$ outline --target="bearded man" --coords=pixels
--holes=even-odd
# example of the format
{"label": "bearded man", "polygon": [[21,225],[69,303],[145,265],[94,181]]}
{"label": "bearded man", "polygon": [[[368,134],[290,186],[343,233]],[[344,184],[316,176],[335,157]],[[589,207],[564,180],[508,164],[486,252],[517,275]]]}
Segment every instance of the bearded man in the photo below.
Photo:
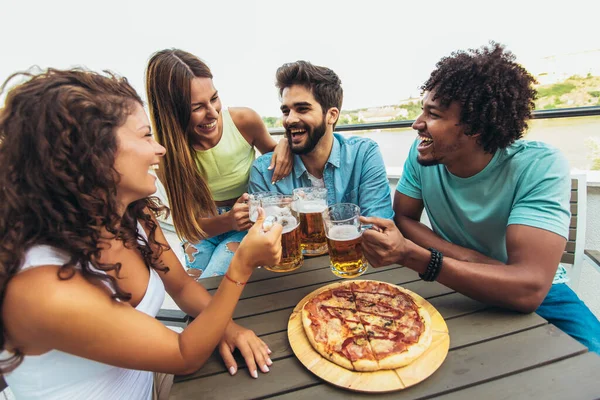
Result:
{"label": "bearded man", "polygon": [[338,203],[352,203],[361,207],[361,215],[392,219],[393,215],[390,191],[383,159],[377,144],[371,139],[354,137],[348,138],[333,132],[341,111],[343,95],[340,78],[330,68],[313,65],[305,60],[285,64],[278,69],[276,75],[276,85],[279,90],[286,138],[294,155],[294,168],[288,176],[277,182],[272,182],[272,171],[269,167],[273,153],[264,154],[255,161],[251,170],[249,184],[249,192],[272,191],[290,195],[294,189],[300,187],[323,187],[327,189],[327,205]]}

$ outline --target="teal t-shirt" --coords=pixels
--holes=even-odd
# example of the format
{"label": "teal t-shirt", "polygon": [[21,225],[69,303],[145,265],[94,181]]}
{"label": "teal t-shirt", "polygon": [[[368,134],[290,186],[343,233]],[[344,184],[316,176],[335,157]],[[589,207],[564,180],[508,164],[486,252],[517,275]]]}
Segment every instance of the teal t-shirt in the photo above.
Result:
{"label": "teal t-shirt", "polygon": [[[450,173],[444,165],[422,167],[417,161],[417,139],[411,148],[396,190],[412,198],[422,199],[433,230],[444,239],[457,245],[474,250],[502,262],[507,263],[506,231],[507,225],[518,224],[544,229],[568,238],[570,215],[569,203],[571,186],[568,162],[559,150],[541,142],[519,140],[508,147],[497,151],[487,166],[480,173],[468,178],[460,178]],[[558,283],[567,281],[565,267],[559,266],[553,283]]]}

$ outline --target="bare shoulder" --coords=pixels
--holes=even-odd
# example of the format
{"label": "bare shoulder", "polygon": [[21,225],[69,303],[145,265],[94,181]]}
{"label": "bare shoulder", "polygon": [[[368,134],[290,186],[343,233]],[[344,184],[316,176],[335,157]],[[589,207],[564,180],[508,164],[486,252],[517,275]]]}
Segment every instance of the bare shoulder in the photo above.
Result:
{"label": "bare shoulder", "polygon": [[41,350],[39,338],[49,328],[55,325],[65,324],[73,315],[77,308],[92,309],[96,306],[109,303],[113,301],[106,291],[88,281],[78,272],[68,279],[61,279],[58,275],[59,265],[47,265],[33,268],[22,272],[11,279],[7,286],[5,298],[2,307],[2,316],[4,323],[5,332],[12,346],[16,346],[30,350]]}
{"label": "bare shoulder", "polygon": [[237,128],[243,133],[248,130],[254,130],[258,128],[264,128],[264,125],[260,116],[257,112],[250,108],[246,107],[230,107],[229,110],[232,119]]}

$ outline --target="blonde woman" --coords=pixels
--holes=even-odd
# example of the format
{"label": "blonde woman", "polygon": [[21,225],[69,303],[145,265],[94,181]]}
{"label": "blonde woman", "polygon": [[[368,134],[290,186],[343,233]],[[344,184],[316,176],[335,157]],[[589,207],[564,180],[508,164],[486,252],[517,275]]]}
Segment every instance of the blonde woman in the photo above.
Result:
{"label": "blonde woman", "polygon": [[213,76],[208,66],[196,56],[178,49],[170,49],[157,52],[150,59],[146,73],[146,87],[151,119],[159,143],[167,149],[158,174],[165,187],[175,229],[184,242],[187,268],[200,270],[203,277],[224,274],[235,251],[251,224],[246,200],[248,180],[256,149],[262,154],[274,151],[273,160],[268,170],[272,171],[271,181],[276,181],[288,175],[291,171],[293,159],[286,140],[282,140],[277,144],[269,134],[258,114],[249,108],[235,108],[223,109],[217,89],[213,85]]}

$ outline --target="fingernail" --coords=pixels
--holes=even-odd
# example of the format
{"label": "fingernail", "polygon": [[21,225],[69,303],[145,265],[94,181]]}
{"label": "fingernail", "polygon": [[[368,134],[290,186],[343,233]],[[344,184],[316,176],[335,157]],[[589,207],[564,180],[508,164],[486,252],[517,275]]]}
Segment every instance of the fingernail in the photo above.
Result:
{"label": "fingernail", "polygon": [[266,373],[270,371],[267,365],[264,365],[262,369],[262,371]]}
{"label": "fingernail", "polygon": [[236,371],[236,370],[233,366],[229,368],[229,371],[232,376],[235,375]]}
{"label": "fingernail", "polygon": [[272,185],[275,185],[275,181],[272,181]]}
{"label": "fingernail", "polygon": [[267,348],[268,355],[269,354],[273,353],[272,352],[270,348]]}
{"label": "fingernail", "polygon": [[256,370],[254,370],[253,372],[252,370],[251,376],[256,379],[257,377],[258,379],[258,374]]}
{"label": "fingernail", "polygon": [[273,362],[272,361],[270,358],[267,358],[266,363],[267,361],[267,365],[270,365],[268,366],[272,365]]}

